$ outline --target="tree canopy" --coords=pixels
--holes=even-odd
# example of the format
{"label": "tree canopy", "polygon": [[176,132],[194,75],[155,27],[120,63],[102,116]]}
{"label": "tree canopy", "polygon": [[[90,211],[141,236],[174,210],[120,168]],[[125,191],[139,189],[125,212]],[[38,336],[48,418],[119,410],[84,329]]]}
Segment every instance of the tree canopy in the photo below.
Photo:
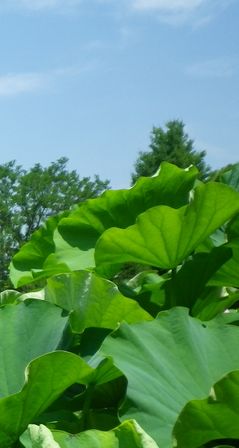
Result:
{"label": "tree canopy", "polygon": [[159,127],[153,127],[150,138],[149,151],[140,152],[138,157],[134,166],[135,170],[132,174],[132,184],[141,176],[152,176],[158,169],[163,160],[176,165],[181,168],[186,168],[191,165],[193,165],[197,167],[199,171],[199,177],[202,179],[206,179],[210,172],[210,168],[205,161],[206,151],[198,151],[194,149],[194,142],[184,130],[185,126],[183,122],[178,120],[174,120],[166,123],[165,128]]}
{"label": "tree canopy", "polygon": [[28,170],[24,169],[13,161],[0,165],[0,207],[1,211],[0,220],[0,251],[1,255],[0,264],[0,288],[6,286],[5,282],[8,276],[8,266],[11,259],[15,252],[28,240],[30,236],[42,223],[46,218],[73,207],[74,205],[84,201],[89,198],[96,197],[106,189],[109,188],[109,180],[102,181],[97,174],[93,180],[88,177],[81,178],[75,170],[71,171],[67,170],[67,158],[63,157],[52,163],[47,167],[43,167],[38,163]]}

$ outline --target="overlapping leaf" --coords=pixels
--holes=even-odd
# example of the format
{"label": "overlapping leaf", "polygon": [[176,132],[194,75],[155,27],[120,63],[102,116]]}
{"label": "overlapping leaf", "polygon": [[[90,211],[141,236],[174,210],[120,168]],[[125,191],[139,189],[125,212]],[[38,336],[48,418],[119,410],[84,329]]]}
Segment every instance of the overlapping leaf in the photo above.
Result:
{"label": "overlapping leaf", "polygon": [[[11,279],[15,287],[26,284],[34,280],[34,271],[37,276],[37,272],[41,271],[45,261],[48,257],[55,249],[55,245],[53,239],[54,232],[63,215],[62,213],[60,215],[49,218],[43,226],[32,235],[30,242],[27,242],[15,256],[10,266],[10,276],[12,271],[12,277]],[[49,274],[49,276],[56,271],[52,268]]]}
{"label": "overlapping leaf", "polygon": [[144,320],[152,320],[151,316],[139,306],[137,302],[123,296],[119,291],[115,284],[86,271],[79,271],[50,278],[43,293],[44,299],[61,307],[71,313],[70,319],[72,328],[74,332],[82,333],[87,328],[91,327],[115,329],[119,324],[123,320],[129,323],[135,323]]}
{"label": "overlapping leaf", "polygon": [[239,238],[231,241],[225,245],[225,249],[231,250],[232,254],[229,260],[224,263],[221,267],[212,277],[209,282],[209,285],[218,286],[226,286],[230,287],[239,288]]}
{"label": "overlapping leaf", "polygon": [[66,389],[76,383],[87,385],[92,388],[92,394],[95,385],[101,385],[118,377],[122,374],[114,367],[110,361],[100,362],[93,368],[77,355],[67,352],[58,351],[46,354],[35,359],[27,366],[25,373],[25,385],[17,392],[0,399],[0,444],[1,448],[13,448],[15,442],[28,425],[47,409]]}
{"label": "overlapping leaf", "polygon": [[136,224],[125,229],[110,229],[105,232],[98,241],[96,248],[97,271],[106,275],[111,275],[113,265],[129,262],[141,263],[166,269],[175,268],[188,256],[194,251],[197,246],[201,243],[219,227],[235,215],[239,210],[239,194],[225,185],[213,183],[199,185],[195,191],[194,200],[187,206],[177,209],[161,206],[153,207],[138,217]]}
{"label": "overlapping leaf", "polygon": [[[205,296],[207,292],[206,287],[207,284],[216,272],[231,258],[232,254],[230,248],[222,246],[214,248],[211,252],[203,253],[198,253],[192,256],[190,260],[183,264],[182,268],[176,273],[174,277],[166,282],[164,286],[165,294],[165,308],[169,308],[173,305],[178,306],[186,306],[192,310],[197,300],[202,296],[202,301],[207,298]],[[217,310],[215,308],[215,315],[217,314]],[[193,313],[194,316],[198,315]]]}
{"label": "overlapping leaf", "polygon": [[213,440],[226,439],[235,439],[239,440],[239,371],[231,373],[214,385],[212,389],[209,397],[203,400],[196,400],[188,403],[180,415],[175,427],[174,433],[177,440],[177,448],[197,448]]}
{"label": "overlapping leaf", "polygon": [[180,207],[188,202],[189,192],[193,186],[197,175],[197,169],[192,167],[186,171],[165,162],[161,164],[159,175],[151,178],[142,178],[138,180],[134,187],[127,190],[106,191],[101,197],[89,200],[82,204],[65,218],[54,221],[48,221],[45,228],[35,233],[29,243],[22,247],[18,254],[14,257],[11,266],[11,279],[15,287],[30,283],[35,279],[46,278],[52,275],[73,270],[85,269],[94,266],[94,247],[100,235],[107,229],[113,226],[124,228],[134,223],[138,215],[149,208],[159,204],[166,204],[173,207]]}
{"label": "overlapping leaf", "polygon": [[21,391],[0,399],[0,444],[1,448],[11,448],[20,435],[32,421],[52,403],[56,400],[65,389],[77,382],[84,384],[88,383],[95,371],[90,367],[79,357],[73,354],[59,351],[47,354],[32,361],[27,370],[26,375],[26,382]]}
{"label": "overlapping leaf", "polygon": [[1,360],[0,367],[0,397],[5,397],[19,391],[23,385],[24,381],[24,371],[29,362],[43,354],[56,350],[60,345],[63,335],[64,330],[68,321],[68,316],[63,317],[61,309],[46,302],[40,301],[28,301],[14,305],[8,305],[0,309],[0,356]]}
{"label": "overlapping leaf", "polygon": [[130,420],[123,423],[112,431],[105,432],[94,430],[87,431],[80,434],[70,434],[60,431],[52,431],[52,432],[42,425],[39,427],[31,424],[25,434],[21,438],[24,448],[128,448],[158,448],[157,444],[145,433],[135,421]]}
{"label": "overlapping leaf", "polygon": [[149,435],[161,446],[165,448],[171,448],[173,428],[181,411],[187,403],[193,399],[202,399],[209,394],[211,387],[224,375],[239,368],[239,356],[238,349],[239,327],[223,325],[221,321],[215,320],[205,324],[194,318],[190,318],[186,309],[182,308],[174,308],[170,311],[160,313],[156,321],[131,325],[123,324],[118,331],[107,337],[102,346],[101,353],[112,358],[116,365],[128,379],[127,399],[121,411],[122,419],[134,418]]}

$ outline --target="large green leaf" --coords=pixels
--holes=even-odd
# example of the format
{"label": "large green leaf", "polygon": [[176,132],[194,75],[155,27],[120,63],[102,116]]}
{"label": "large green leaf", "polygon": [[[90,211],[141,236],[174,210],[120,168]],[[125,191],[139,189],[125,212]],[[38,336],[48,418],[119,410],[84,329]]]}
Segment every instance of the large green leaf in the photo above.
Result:
{"label": "large green leaf", "polygon": [[[134,223],[137,216],[147,209],[160,204],[164,204],[176,208],[178,208],[188,203],[189,197],[189,192],[193,187],[196,178],[198,173],[196,167],[191,167],[186,170],[180,168],[167,162],[163,162],[157,176],[149,177],[141,177],[132,188],[123,190],[106,191],[100,198],[88,200],[66,218],[60,222],[59,230],[65,240],[73,246],[76,240],[78,245],[82,244],[84,250],[89,246],[88,241],[82,240],[80,243],[77,238],[81,240],[80,231],[88,230],[91,237],[95,243],[93,230],[100,236],[107,228],[116,227],[125,228]],[[93,242],[89,241],[91,248]]]}
{"label": "large green leaf", "polygon": [[26,380],[25,384],[21,391],[0,399],[0,444],[1,448],[11,448],[14,443],[29,424],[51,404],[55,401],[66,388],[77,382],[84,384],[94,380],[95,370],[89,366],[79,357],[70,353],[58,351],[44,355],[32,361],[25,372]]}
{"label": "large green leaf", "polygon": [[197,448],[212,440],[225,439],[239,439],[239,371],[231,373],[216,384],[212,389],[209,397],[203,400],[197,400],[189,402],[185,407],[180,415],[175,427],[175,434],[178,444],[178,448]]}
{"label": "large green leaf", "polygon": [[24,370],[29,362],[43,354],[56,350],[59,346],[62,339],[64,330],[68,321],[68,316],[63,317],[61,309],[46,302],[40,301],[27,301],[14,305],[8,305],[0,309],[0,357],[1,361],[0,366],[0,397],[4,397],[19,391],[23,385],[24,381]]}
{"label": "large green leaf", "polygon": [[96,249],[96,262],[98,271],[104,274],[111,274],[112,270],[112,265],[129,262],[140,263],[166,269],[174,268],[180,264],[202,242],[218,228],[239,211],[239,194],[225,185],[214,183],[203,184],[196,188],[194,200],[188,205],[179,209],[175,209],[165,206],[159,206],[151,208],[139,216],[135,225],[130,226],[126,229],[119,229],[113,228],[106,231],[97,242]]}
{"label": "large green leaf", "polygon": [[43,291],[45,300],[55,304],[66,310],[71,312],[70,320],[72,328],[74,332],[82,333],[86,328],[93,327],[115,329],[119,324],[123,320],[129,323],[135,323],[144,320],[152,320],[151,316],[138,305],[138,303],[123,296],[119,291],[115,284],[86,271],[80,271],[53,277],[48,279],[46,289]]}
{"label": "large green leaf", "polygon": [[[35,233],[29,243],[22,247],[18,254],[13,258],[10,271],[12,281],[15,287],[30,283],[35,279],[46,278],[52,275],[73,270],[85,269],[94,266],[94,247],[99,236],[107,229],[113,226],[124,228],[134,223],[138,215],[149,208],[161,204],[166,204],[173,207],[180,207],[188,202],[189,192],[193,187],[197,174],[197,169],[193,167],[184,170],[165,162],[161,166],[158,176],[150,178],[142,178],[138,180],[134,187],[127,190],[106,191],[101,197],[88,200],[70,213],[68,217],[60,220],[56,217],[56,222],[47,221],[45,229]],[[45,240],[47,244],[43,250]]]}
{"label": "large green leaf", "polygon": [[112,364],[110,360],[102,361],[100,357],[93,368],[77,355],[68,352],[56,351],[57,352],[48,353],[33,360],[27,367],[25,371],[25,383],[21,389],[17,392],[0,399],[0,444],[1,448],[13,448],[14,443],[23,431],[54,402],[56,401],[65,390],[76,383],[87,386],[87,393],[85,398],[86,404],[83,405],[83,412],[82,419],[84,428],[84,421],[88,414],[89,408],[89,400],[94,392],[94,388],[98,385],[102,385],[121,376],[121,374]]}
{"label": "large green leaf", "polygon": [[132,325],[122,324],[119,330],[106,338],[100,350],[102,355],[110,357],[116,366],[121,370],[128,380],[127,399],[121,411],[122,419],[134,418],[141,425],[143,429],[155,439],[158,444],[164,448],[172,448],[172,431],[180,413],[186,404],[193,399],[202,399],[209,394],[211,387],[224,375],[239,368],[239,354],[238,349],[239,327],[223,325],[222,321],[216,319],[207,323],[203,323],[197,319],[188,316],[188,311],[183,308],[174,308],[169,311],[160,313],[157,319],[151,322]]}
{"label": "large green leaf", "polygon": [[130,420],[123,423],[112,431],[105,432],[94,430],[83,432],[79,434],[70,434],[60,431],[52,431],[52,432],[42,425],[38,427],[34,425],[30,425],[28,429],[21,438],[24,448],[158,448],[157,444],[145,433],[135,421],[130,421]]}

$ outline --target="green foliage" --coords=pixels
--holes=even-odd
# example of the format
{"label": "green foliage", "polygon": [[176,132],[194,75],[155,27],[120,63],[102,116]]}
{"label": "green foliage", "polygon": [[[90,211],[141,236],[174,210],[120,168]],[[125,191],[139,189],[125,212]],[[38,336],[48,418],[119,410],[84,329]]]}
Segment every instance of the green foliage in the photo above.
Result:
{"label": "green foliage", "polygon": [[186,446],[189,448],[195,448],[215,439],[239,439],[239,427],[238,423],[239,407],[239,371],[230,373],[214,385],[211,390],[209,397],[203,400],[195,400],[188,403],[183,410],[179,417],[174,429],[176,437],[178,441],[178,447],[183,448]]}
{"label": "green foliage", "polygon": [[107,271],[112,269],[112,265],[127,262],[143,263],[165,269],[171,269],[175,268],[195,250],[197,246],[213,233],[218,228],[224,224],[227,220],[239,211],[239,198],[238,193],[221,184],[208,183],[201,185],[195,189],[194,198],[189,205],[176,209],[165,206],[160,206],[151,208],[139,216],[135,225],[131,226],[124,230],[112,228],[106,231],[99,240],[96,246],[96,254],[95,254],[97,270],[107,275]]}
{"label": "green foliage", "polygon": [[135,171],[132,175],[132,184],[141,176],[152,176],[158,169],[163,161],[166,161],[182,168],[186,168],[191,165],[197,166],[200,174],[200,178],[206,179],[210,172],[210,167],[205,163],[204,159],[206,155],[206,151],[196,151],[194,148],[194,143],[184,131],[185,124],[177,119],[166,123],[166,130],[160,127],[153,127],[150,138],[149,151],[144,152],[140,152],[137,160],[135,164]]}
{"label": "green foliage", "polygon": [[182,308],[173,308],[172,310],[162,313],[152,322],[133,325],[122,324],[119,330],[107,337],[100,351],[106,356],[111,356],[116,366],[124,373],[128,380],[127,397],[119,413],[123,419],[134,418],[156,441],[161,446],[168,448],[172,447],[172,432],[180,411],[193,398],[202,398],[206,396],[216,380],[236,368],[239,361],[239,354],[236,348],[238,343],[238,328],[223,326],[215,320],[205,325],[198,320],[189,317],[186,310]]}
{"label": "green foliage", "polygon": [[[71,312],[70,319],[71,327],[73,331],[80,334],[87,328],[95,327],[99,328],[114,329],[117,325],[117,323],[123,320],[129,323],[134,323],[143,320],[151,320],[151,316],[138,305],[135,301],[125,297],[121,294],[115,284],[87,271],[77,271],[49,278],[45,289],[37,293],[37,297],[59,306],[65,310]],[[31,292],[24,297],[31,297]]]}
{"label": "green foliage", "polygon": [[[139,179],[135,186],[129,190],[107,191],[100,197],[88,200],[72,210],[48,219],[12,259],[11,278],[15,287],[27,286],[27,292],[8,290],[0,293],[0,448],[195,448],[229,446],[238,446],[239,355],[238,351],[239,329],[239,234],[238,230],[239,212],[238,172],[235,166],[233,176],[225,172],[220,182],[198,182],[196,168],[184,170],[164,162],[157,176]],[[43,286],[35,288],[39,280]],[[135,267],[138,273],[131,277]]]}
{"label": "green foliage", "polygon": [[93,181],[86,177],[81,179],[76,171],[68,171],[66,167],[68,159],[63,157],[44,168],[39,164],[37,164],[27,171],[13,161],[0,166],[0,207],[1,211],[0,222],[0,250],[1,254],[0,267],[0,290],[8,286],[7,280],[8,276],[8,266],[12,257],[21,246],[29,239],[31,234],[41,225],[46,218],[73,207],[74,205],[84,201],[90,197],[96,197],[109,186],[109,181],[101,181],[97,175]]}
{"label": "green foliage", "polygon": [[94,430],[84,432],[84,433],[73,435],[68,434],[61,431],[54,431],[52,432],[42,425],[38,427],[34,425],[30,425],[28,430],[21,438],[24,448],[60,448],[97,448],[101,447],[108,448],[124,448],[128,446],[131,448],[157,448],[156,444],[139,426],[134,420],[130,421],[130,420],[123,423],[117,428],[111,431],[106,432]]}
{"label": "green foliage", "polygon": [[74,270],[84,269],[95,266],[94,254],[96,242],[104,231],[112,227],[126,228],[135,223],[137,216],[146,210],[157,205],[162,204],[178,208],[188,203],[189,193],[193,186],[197,176],[197,170],[193,167],[186,171],[180,169],[173,165],[163,163],[159,177],[139,179],[135,186],[129,190],[107,191],[100,197],[95,199],[90,199],[75,209],[65,217],[52,218],[46,222],[45,226],[34,233],[31,239],[13,259],[10,270],[11,274],[11,280],[16,288],[41,278],[46,278],[51,275]]}

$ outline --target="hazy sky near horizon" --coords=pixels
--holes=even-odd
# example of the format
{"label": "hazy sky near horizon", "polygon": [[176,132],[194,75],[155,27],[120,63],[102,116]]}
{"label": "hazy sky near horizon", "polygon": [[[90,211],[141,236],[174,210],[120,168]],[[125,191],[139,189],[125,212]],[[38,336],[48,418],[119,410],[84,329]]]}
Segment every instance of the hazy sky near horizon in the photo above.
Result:
{"label": "hazy sky near horizon", "polygon": [[151,126],[163,126],[168,120],[179,119],[185,123],[188,134],[195,142],[195,149],[207,151],[207,162],[214,168],[239,160],[239,0],[0,0],[0,164],[14,159],[26,169],[38,162],[45,166],[64,155],[69,158],[69,169],[76,169],[82,177],[99,174],[102,179],[110,178],[113,188],[128,188],[130,181],[130,174],[139,151],[148,149]]}

